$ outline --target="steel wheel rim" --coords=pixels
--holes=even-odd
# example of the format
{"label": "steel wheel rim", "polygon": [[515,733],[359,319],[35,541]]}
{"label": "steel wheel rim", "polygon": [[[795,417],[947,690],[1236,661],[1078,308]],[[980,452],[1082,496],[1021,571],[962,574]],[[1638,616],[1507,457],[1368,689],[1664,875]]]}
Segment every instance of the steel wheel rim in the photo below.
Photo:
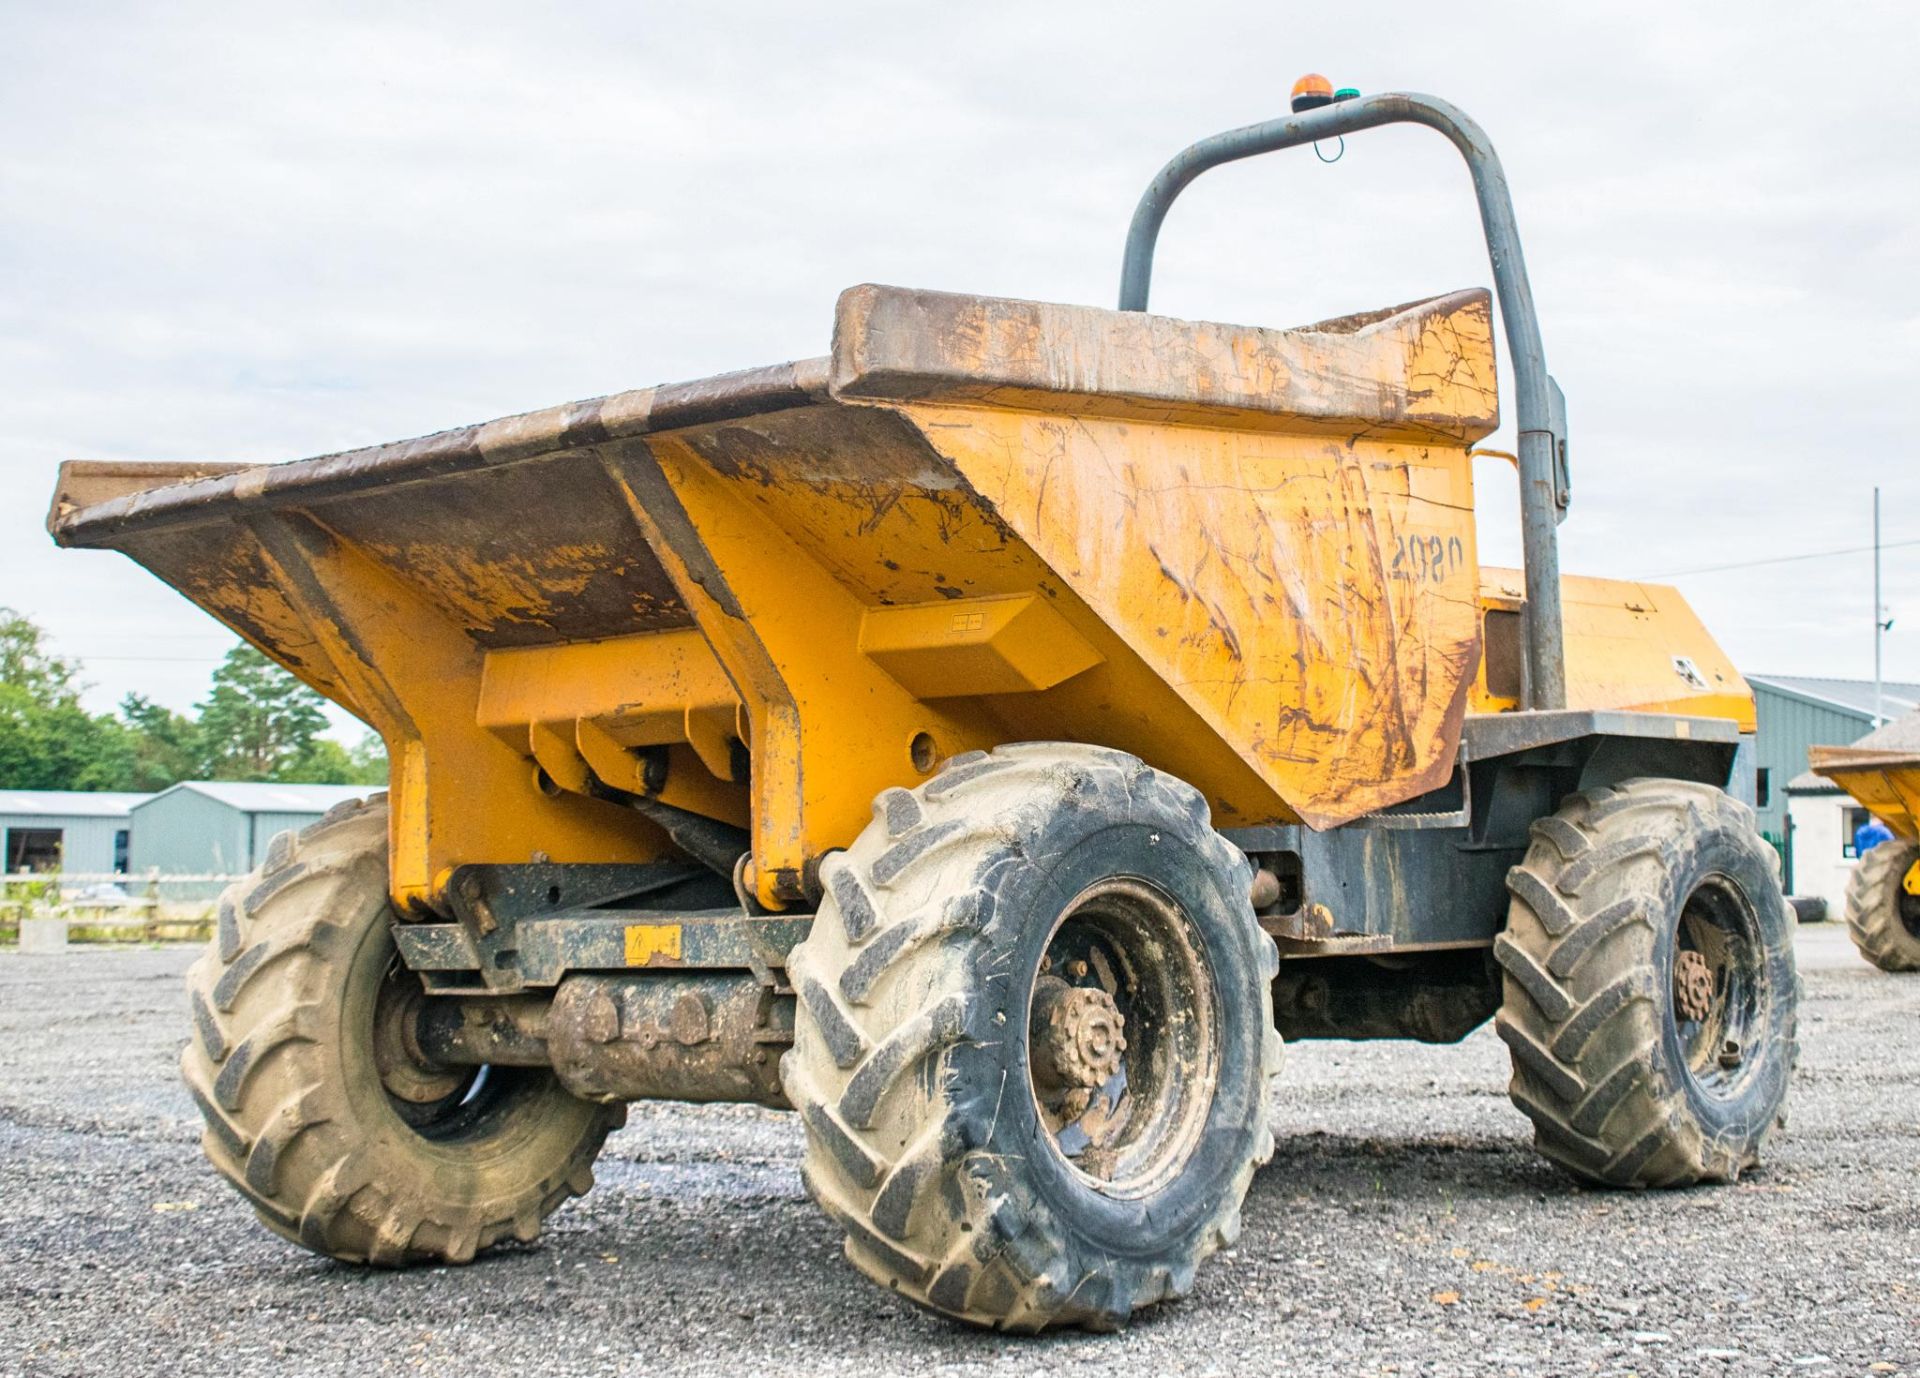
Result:
{"label": "steel wheel rim", "polygon": [[[1695,885],[1682,907],[1674,939],[1674,990],[1670,995],[1669,1012],[1688,1077],[1701,1092],[1721,1101],[1736,1097],[1763,1049],[1756,1042],[1764,1034],[1771,995],[1768,985],[1767,954],[1758,914],[1747,894],[1730,877],[1714,873]],[[1703,965],[1712,982],[1703,1009],[1689,1009],[1685,993],[1687,968]]]}
{"label": "steel wheel rim", "polygon": [[487,1137],[519,1097],[526,1084],[524,1069],[487,1066],[452,1066],[436,1063],[422,1052],[417,1037],[418,1020],[425,997],[419,982],[395,954],[386,965],[374,1003],[371,1037],[374,1068],[389,1107],[413,1134],[434,1143],[454,1143]]}
{"label": "steel wheel rim", "polygon": [[1026,1069],[1028,1085],[1043,1139],[1079,1182],[1110,1197],[1129,1199],[1150,1195],[1177,1177],[1200,1140],[1217,1085],[1220,1061],[1218,999],[1194,924],[1166,891],[1138,878],[1111,878],[1084,889],[1056,917],[1029,989]]}

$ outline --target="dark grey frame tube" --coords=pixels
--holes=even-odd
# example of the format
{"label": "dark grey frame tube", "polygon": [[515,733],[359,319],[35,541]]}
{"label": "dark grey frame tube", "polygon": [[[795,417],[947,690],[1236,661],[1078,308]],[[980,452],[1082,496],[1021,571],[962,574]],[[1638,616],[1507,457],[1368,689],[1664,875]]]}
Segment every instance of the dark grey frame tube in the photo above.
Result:
{"label": "dark grey frame tube", "polygon": [[1526,609],[1524,707],[1546,711],[1566,707],[1562,617],[1556,526],[1567,504],[1565,424],[1558,401],[1558,390],[1549,375],[1506,178],[1491,143],[1476,123],[1449,102],[1416,93],[1384,93],[1344,101],[1301,114],[1228,131],[1193,144],[1165,165],[1144,192],[1133,217],[1126,246],[1119,304],[1120,310],[1146,311],[1156,242],[1161,225],[1174,200],[1200,174],[1221,164],[1394,123],[1418,123],[1446,135],[1467,162],[1473,180],[1515,376]]}

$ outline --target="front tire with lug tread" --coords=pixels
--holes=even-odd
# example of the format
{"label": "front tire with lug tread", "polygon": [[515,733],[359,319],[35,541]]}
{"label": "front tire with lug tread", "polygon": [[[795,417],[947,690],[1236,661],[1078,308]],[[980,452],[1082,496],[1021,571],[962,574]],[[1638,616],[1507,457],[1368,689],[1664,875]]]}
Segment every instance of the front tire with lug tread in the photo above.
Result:
{"label": "front tire with lug tread", "polygon": [[885,790],[859,840],[823,863],[824,903],[788,968],[799,999],[795,1042],[782,1076],[807,1132],[805,1176],[811,1194],[846,1231],[846,1255],[864,1274],[926,1308],[977,1324],[1026,1331],[1064,1325],[1115,1329],[1138,1308],[1188,1292],[1200,1261],[1235,1238],[1253,1168],[1273,1153],[1265,1095],[1282,1053],[1270,1000],[1278,953],[1251,910],[1249,861],[1214,830],[1199,792],[1119,751],[1048,742],[957,756],[920,788]]}
{"label": "front tire with lug tread", "polygon": [[315,1252],[345,1261],[389,1266],[466,1262],[496,1241],[534,1239],[546,1215],[592,1186],[591,1162],[625,1111],[572,1097],[544,1068],[403,1068],[404,1055],[384,1048],[396,1026],[390,1000],[418,999],[419,981],[400,964],[390,931],[393,915],[387,895],[387,807],[380,796],[339,806],[306,830],[275,838],[260,869],[221,896],[214,940],[187,976],[193,1029],[181,1059],[182,1074],[207,1123],[202,1143],[209,1159],[275,1232]]}

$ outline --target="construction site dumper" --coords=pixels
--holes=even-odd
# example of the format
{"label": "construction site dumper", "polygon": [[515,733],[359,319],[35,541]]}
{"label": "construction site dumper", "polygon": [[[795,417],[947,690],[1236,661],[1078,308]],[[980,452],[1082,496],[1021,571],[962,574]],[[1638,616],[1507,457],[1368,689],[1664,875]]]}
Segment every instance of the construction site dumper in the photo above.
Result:
{"label": "construction site dumper", "polygon": [[1885,972],[1920,972],[1920,713],[1913,713],[1881,727],[1849,746],[1815,746],[1809,750],[1810,766],[1879,818],[1894,835],[1858,858],[1849,879],[1846,897],[1846,920],[1851,938],[1864,958]]}
{"label": "construction site dumper", "polygon": [[[498,1240],[534,1238],[637,1098],[790,1105],[805,1131],[805,1179],[859,1271],[926,1308],[987,1326],[1109,1326],[1191,1287],[1198,1264],[1235,1238],[1251,1173],[1274,1149],[1267,1104],[1285,1039],[1400,1037],[1450,1043],[1491,1018],[1512,1054],[1511,1093],[1545,1155],[1587,1182],[1649,1187],[1731,1180],[1757,1161],[1786,1096],[1797,987],[1778,872],[1750,812],[1753,703],[1746,684],[1672,588],[1559,576],[1555,529],[1570,501],[1564,409],[1545,362],[1504,176],[1482,131],[1443,100],[1395,93],[1348,99],[1194,144],[1155,178],[1132,225],[1119,311],[861,285],[840,296],[827,356],[606,397],[397,443],[275,466],[66,464],[49,521],[60,544],[125,552],[384,738],[391,789],[275,842],[261,870],[222,898],[214,941],[191,975],[192,1038],[182,1058],[213,1162],[275,1231],[327,1256],[384,1265],[465,1261]],[[1153,240],[1172,199],[1207,167],[1400,122],[1437,129],[1470,167],[1496,291],[1467,290],[1282,331],[1149,315]],[[1494,297],[1513,357],[1525,569],[1480,566],[1472,456],[1498,423]]]}

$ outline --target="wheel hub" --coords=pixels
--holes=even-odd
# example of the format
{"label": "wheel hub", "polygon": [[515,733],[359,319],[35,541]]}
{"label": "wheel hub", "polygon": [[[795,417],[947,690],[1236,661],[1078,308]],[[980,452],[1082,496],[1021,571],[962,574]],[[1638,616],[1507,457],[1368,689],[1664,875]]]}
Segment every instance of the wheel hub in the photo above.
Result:
{"label": "wheel hub", "polygon": [[1071,986],[1055,978],[1039,982],[1035,996],[1036,1027],[1033,1047],[1035,1079],[1054,1087],[1091,1089],[1102,1086],[1120,1070],[1126,1045],[1125,1020],[1111,994],[1097,987]]}
{"label": "wheel hub", "polygon": [[1712,1002],[1715,981],[1712,970],[1702,953],[1691,948],[1677,953],[1674,970],[1674,1001],[1676,1009],[1683,1019],[1692,1022],[1703,1022],[1712,1011]]}
{"label": "wheel hub", "polygon": [[1194,1147],[1214,1089],[1216,1024],[1213,992],[1181,908],[1162,889],[1131,877],[1113,877],[1088,887],[1057,918],[1030,988],[1026,1044],[1029,1089],[1047,1139],[1076,1175],[1109,1196],[1136,1197],[1160,1188]]}
{"label": "wheel hub", "polygon": [[418,1025],[425,994],[417,978],[396,962],[388,971],[376,1004],[373,1037],[373,1057],[382,1085],[391,1096],[409,1105],[423,1106],[441,1102],[458,1093],[473,1075],[472,1069],[436,1063],[421,1050],[418,1037]]}
{"label": "wheel hub", "polygon": [[1715,874],[1703,878],[1683,902],[1676,931],[1670,1011],[1672,1031],[1692,1082],[1704,1095],[1724,1100],[1739,1095],[1754,1066],[1764,1064],[1762,1033],[1775,988],[1766,970],[1767,952],[1756,910],[1743,889],[1724,875]]}

